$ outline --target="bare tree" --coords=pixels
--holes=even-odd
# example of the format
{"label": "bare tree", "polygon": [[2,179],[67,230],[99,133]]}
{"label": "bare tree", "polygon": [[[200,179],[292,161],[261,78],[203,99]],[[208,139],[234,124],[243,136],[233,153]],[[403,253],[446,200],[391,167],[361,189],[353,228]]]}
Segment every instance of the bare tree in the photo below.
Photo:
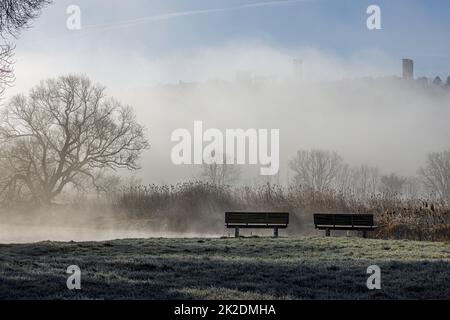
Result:
{"label": "bare tree", "polygon": [[408,177],[405,182],[404,186],[403,187],[403,192],[404,196],[408,199],[417,199],[422,196],[423,196],[423,191],[421,179],[417,177]]}
{"label": "bare tree", "polygon": [[387,194],[394,195],[401,195],[403,190],[403,188],[407,180],[407,179],[396,174],[392,173],[393,174],[382,176],[380,180],[381,184],[380,188],[382,192],[389,193]]}
{"label": "bare tree", "polygon": [[367,198],[371,195],[373,195],[377,192],[377,188],[379,184],[380,179],[379,170],[378,168],[366,165],[362,165],[358,168],[353,170],[353,175],[352,179],[354,187],[355,192],[359,197],[363,198]]}
{"label": "bare tree", "polygon": [[331,187],[335,187],[336,180],[340,173],[343,166],[343,160],[335,151],[313,150],[299,150],[295,158],[290,161],[290,167],[296,174],[293,181],[298,185],[303,185],[311,188],[317,191],[323,191],[327,188]]}
{"label": "bare tree", "polygon": [[348,164],[343,164],[339,173],[336,179],[336,186],[339,191],[343,194],[347,195],[353,191],[353,180],[352,182],[354,168],[353,170]]}
{"label": "bare tree", "polygon": [[345,164],[344,164],[338,176],[337,181],[337,186],[340,192],[346,195],[350,195],[355,196],[362,199],[365,199],[372,195],[376,193],[379,182],[379,170],[377,167],[373,167],[366,165],[361,165],[360,167],[352,168]]}
{"label": "bare tree", "polygon": [[21,29],[28,27],[31,21],[39,16],[42,8],[46,5],[52,2],[51,0],[2,0],[0,3],[0,31],[3,36],[3,33],[8,33],[16,37],[19,33]]}
{"label": "bare tree", "polygon": [[[223,154],[223,160],[221,163],[213,162],[209,164],[203,164],[201,170],[200,174],[200,178],[203,179],[212,184],[219,185],[227,185],[235,183],[239,180],[241,172],[239,168],[235,165],[227,164],[227,158],[226,154]],[[214,154],[211,156],[214,157]]]}
{"label": "bare tree", "polygon": [[419,170],[419,174],[422,176],[425,187],[430,191],[434,193],[441,199],[445,201],[450,201],[450,150],[447,151],[430,153],[428,156],[427,161],[425,166]]}
{"label": "bare tree", "polygon": [[31,21],[39,16],[42,8],[52,2],[49,0],[0,0],[0,38],[6,42],[4,43],[0,43],[0,96],[6,88],[14,79],[13,72],[13,59],[12,59],[14,47],[7,43],[6,40],[7,36],[17,37],[22,29],[30,26]]}
{"label": "bare tree", "polygon": [[13,71],[13,48],[8,45],[0,45],[0,96],[2,95],[6,87],[13,82],[14,78]]}
{"label": "bare tree", "polygon": [[144,128],[136,122],[135,116],[131,108],[123,105],[111,98],[106,97],[104,87],[93,84],[87,77],[65,76],[54,80],[46,80],[32,90],[28,97],[21,95],[14,97],[3,112],[0,124],[0,192],[7,197],[26,196],[37,201],[47,203],[60,193],[67,184],[81,186],[86,177],[95,185],[97,171],[102,170],[123,168],[134,170],[138,168],[137,160],[144,149],[149,146],[145,136]]}
{"label": "bare tree", "polygon": [[113,174],[109,174],[101,171],[96,175],[95,186],[94,184],[97,200],[101,198],[108,198],[108,196],[113,196],[123,185],[123,180],[120,176]]}

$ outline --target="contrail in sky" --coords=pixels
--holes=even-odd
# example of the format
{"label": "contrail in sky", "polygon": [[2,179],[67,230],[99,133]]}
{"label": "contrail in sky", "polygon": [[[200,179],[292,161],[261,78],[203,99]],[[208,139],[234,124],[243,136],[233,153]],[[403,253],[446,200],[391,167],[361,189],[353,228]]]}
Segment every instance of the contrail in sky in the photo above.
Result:
{"label": "contrail in sky", "polygon": [[188,16],[201,15],[224,12],[234,11],[247,9],[260,7],[275,6],[291,5],[299,3],[304,3],[314,1],[312,0],[282,0],[278,1],[268,1],[242,5],[232,7],[211,9],[195,10],[176,12],[132,19],[109,23],[83,26],[82,31],[95,30],[106,30],[125,27],[129,27],[141,24],[179,18]]}

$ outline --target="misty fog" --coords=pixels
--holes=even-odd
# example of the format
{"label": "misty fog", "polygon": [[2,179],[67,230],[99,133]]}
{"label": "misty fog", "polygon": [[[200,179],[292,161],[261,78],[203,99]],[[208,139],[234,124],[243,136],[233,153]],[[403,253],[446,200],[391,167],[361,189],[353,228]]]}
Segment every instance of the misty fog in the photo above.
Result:
{"label": "misty fog", "polygon": [[[283,50],[260,44],[231,44],[223,47],[199,49],[195,54],[184,56],[180,53],[169,55],[164,59],[145,58],[135,53],[115,53],[97,52],[90,60],[82,53],[76,60],[74,54],[67,53],[70,63],[39,56],[40,64],[30,73],[29,57],[25,54],[18,65],[16,86],[9,91],[9,96],[18,92],[25,92],[43,78],[75,72],[85,74],[108,87],[108,94],[134,107],[139,119],[148,129],[152,147],[142,158],[142,170],[138,174],[143,183],[171,183],[195,177],[198,168],[187,166],[178,167],[171,164],[170,151],[174,144],[170,140],[171,133],[180,127],[192,131],[194,120],[202,120],[206,128],[231,129],[280,129],[280,176],[283,183],[289,181],[290,174],[285,165],[298,149],[320,148],[334,150],[343,156],[345,161],[353,165],[367,164],[378,167],[385,173],[394,172],[405,175],[414,175],[423,162],[427,153],[447,149],[449,102],[449,91],[430,89],[424,90],[419,86],[403,82],[398,77],[401,73],[401,61],[378,50],[367,50],[356,53],[349,59],[343,60],[315,49]],[[293,63],[294,59],[303,59],[303,71],[301,76]],[[246,176],[247,182],[252,182],[256,171]],[[445,80],[448,75],[442,74],[441,78]],[[426,75],[433,79],[435,75]]]}
{"label": "misty fog", "polygon": [[[450,131],[448,120],[450,113],[449,103],[450,93],[439,90],[424,89],[413,83],[407,83],[395,78],[361,79],[311,82],[303,81],[274,81],[263,79],[250,83],[218,81],[161,86],[129,92],[126,100],[137,106],[137,112],[149,128],[152,147],[142,159],[143,169],[139,175],[145,182],[170,183],[191,178],[198,168],[190,166],[173,166],[170,159],[170,151],[174,144],[170,140],[170,133],[177,128],[186,128],[192,132],[194,120],[203,120],[205,128],[280,129],[280,175],[282,183],[286,183],[291,179],[287,164],[299,149],[317,148],[337,151],[349,163],[354,166],[362,164],[378,167],[385,173],[393,172],[407,176],[415,175],[418,168],[423,165],[426,156],[429,152],[447,150]],[[248,167],[247,183],[258,171]]]}
{"label": "misty fog", "polygon": [[[142,158],[142,170],[136,174],[145,183],[170,183],[191,179],[197,175],[199,169],[194,166],[173,166],[170,159],[170,151],[174,144],[170,140],[171,133],[180,127],[192,131],[194,120],[203,120],[205,128],[232,129],[280,129],[280,178],[282,183],[287,183],[291,176],[286,164],[298,149],[320,148],[337,151],[350,165],[366,164],[379,167],[384,174],[394,172],[404,175],[414,175],[429,152],[449,149],[447,138],[450,132],[447,122],[449,112],[449,91],[426,89],[400,81],[401,61],[378,50],[366,50],[355,53],[351,58],[343,60],[316,49],[281,50],[262,44],[233,43],[222,47],[200,49],[192,55],[170,54],[164,59],[145,58],[135,53],[99,52],[88,59],[80,48],[76,60],[73,53],[67,53],[70,64],[43,56],[38,58],[41,63],[31,69],[27,62],[33,60],[25,54],[19,55],[16,85],[8,91],[9,96],[19,92],[25,92],[44,78],[70,73],[84,73],[108,88],[108,94],[135,108],[140,122],[147,127],[152,147]],[[258,171],[254,168],[246,168],[243,183],[252,183]],[[303,59],[303,71],[300,76],[294,65],[294,59]],[[445,80],[448,75],[442,74],[441,78]],[[426,75],[433,79],[435,75]]]}
{"label": "misty fog", "polygon": [[[199,175],[199,166],[175,166],[170,159],[171,150],[175,143],[170,141],[171,134],[175,129],[184,128],[192,132],[194,121],[203,121],[204,128],[233,129],[280,129],[280,171],[274,181],[286,185],[292,180],[293,174],[288,167],[288,163],[299,149],[313,148],[337,151],[345,162],[355,167],[365,164],[379,168],[382,174],[396,173],[406,176],[415,176],[429,152],[447,150],[450,131],[448,124],[450,113],[450,90],[432,87],[425,88],[414,82],[401,80],[401,60],[378,51],[369,50],[358,53],[346,61],[314,49],[284,50],[253,44],[247,45],[230,45],[220,48],[204,49],[191,56],[171,55],[162,60],[154,60],[131,53],[95,53],[90,59],[81,52],[66,54],[65,59],[29,56],[19,51],[15,86],[8,91],[4,103],[15,93],[25,93],[42,79],[70,73],[84,74],[107,87],[108,94],[133,107],[140,123],[147,127],[151,147],[141,158],[142,169],[133,174],[143,184],[168,184],[197,179]],[[58,240],[97,240],[114,238],[168,235],[167,231],[157,232],[142,230],[112,219],[96,224],[97,213],[87,213],[73,220],[73,215],[67,214],[35,219],[28,217],[2,225],[0,242],[19,242],[49,239]],[[259,165],[243,167],[240,185],[256,185],[266,178],[259,176]],[[303,59],[303,73],[295,68],[293,59]],[[32,60],[40,60],[39,65],[29,65]],[[441,75],[445,81],[447,75]]]}

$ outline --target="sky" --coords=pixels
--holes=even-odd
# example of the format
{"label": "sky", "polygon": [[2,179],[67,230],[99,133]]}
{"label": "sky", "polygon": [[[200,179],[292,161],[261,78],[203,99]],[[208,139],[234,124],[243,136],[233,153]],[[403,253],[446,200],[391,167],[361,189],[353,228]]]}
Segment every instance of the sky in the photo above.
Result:
{"label": "sky", "polygon": [[[239,0],[58,0],[44,10],[41,17],[16,40],[16,82],[5,95],[24,93],[43,79],[71,73],[83,74],[108,87],[108,93],[135,108],[138,117],[149,130],[152,149],[144,155],[143,177],[146,182],[172,182],[180,177],[189,178],[195,173],[170,165],[170,133],[177,128],[191,128],[194,120],[205,120],[208,127],[228,128],[261,126],[268,129],[275,127],[282,129],[282,161],[286,164],[297,148],[317,147],[337,150],[352,163],[368,163],[382,168],[385,172],[398,171],[404,174],[414,174],[428,152],[449,148],[444,137],[449,134],[444,121],[448,114],[442,110],[442,100],[433,106],[437,118],[427,111],[431,102],[427,97],[385,91],[382,99],[370,87],[364,86],[355,94],[350,82],[345,89],[317,87],[287,90],[283,89],[266,92],[254,92],[249,97],[246,90],[222,92],[206,88],[182,93],[156,89],[154,85],[217,79],[233,80],[241,70],[250,71],[254,75],[277,80],[292,77],[294,59],[303,59],[305,80],[332,80],[401,75],[401,59],[406,57],[415,59],[416,76],[440,76],[445,80],[450,74],[450,43],[447,38],[450,27],[450,0],[295,0],[291,1]],[[366,25],[368,6],[373,4],[381,8],[381,30],[369,30]],[[81,30],[69,30],[65,24],[69,16],[66,11],[70,5],[78,5],[81,11]],[[415,109],[388,109],[410,98]],[[291,121],[290,110],[300,119],[301,126]],[[361,104],[366,105],[365,112],[354,110]],[[430,130],[423,130],[422,121],[427,120]],[[377,99],[384,102],[383,106],[376,105]],[[427,131],[427,136],[419,136],[422,130]],[[408,144],[413,138],[419,145]],[[389,151],[390,157],[383,156],[383,151]]]}
{"label": "sky", "polygon": [[[32,56],[51,56],[51,63],[65,64],[54,71],[69,71],[73,65],[87,66],[92,73],[92,66],[114,69],[114,66],[103,66],[102,59],[121,61],[121,65],[132,59],[141,59],[161,63],[165,68],[156,75],[148,75],[148,82],[172,82],[180,80],[188,81],[209,76],[192,71],[187,74],[180,66],[170,70],[170,60],[194,58],[209,50],[217,52],[234,45],[263,46],[277,52],[296,52],[300,49],[314,49],[344,64],[350,64],[356,56],[370,64],[374,52],[392,62],[388,70],[395,74],[401,72],[396,64],[403,57],[415,58],[417,75],[445,75],[450,71],[450,43],[448,39],[450,3],[445,0],[426,1],[422,0],[303,0],[295,1],[239,0],[79,0],[58,0],[46,9],[31,29],[24,32],[16,44],[18,63]],[[372,3],[381,7],[382,30],[368,30],[366,26],[367,8]],[[81,10],[81,31],[66,29],[67,11],[69,5],[77,5]]]}

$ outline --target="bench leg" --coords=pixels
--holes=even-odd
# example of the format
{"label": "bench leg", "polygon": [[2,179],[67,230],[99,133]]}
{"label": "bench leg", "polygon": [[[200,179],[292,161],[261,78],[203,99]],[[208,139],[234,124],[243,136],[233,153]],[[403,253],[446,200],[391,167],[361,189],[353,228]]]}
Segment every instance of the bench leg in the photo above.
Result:
{"label": "bench leg", "polygon": [[235,228],[235,237],[238,238],[239,236],[239,228]]}
{"label": "bench leg", "polygon": [[274,228],[274,237],[277,238],[278,238],[279,233],[279,229],[278,228]]}
{"label": "bench leg", "polygon": [[329,237],[330,235],[330,229],[326,229],[326,236]]}
{"label": "bench leg", "polygon": [[363,230],[363,238],[368,238],[368,231],[367,230]]}

